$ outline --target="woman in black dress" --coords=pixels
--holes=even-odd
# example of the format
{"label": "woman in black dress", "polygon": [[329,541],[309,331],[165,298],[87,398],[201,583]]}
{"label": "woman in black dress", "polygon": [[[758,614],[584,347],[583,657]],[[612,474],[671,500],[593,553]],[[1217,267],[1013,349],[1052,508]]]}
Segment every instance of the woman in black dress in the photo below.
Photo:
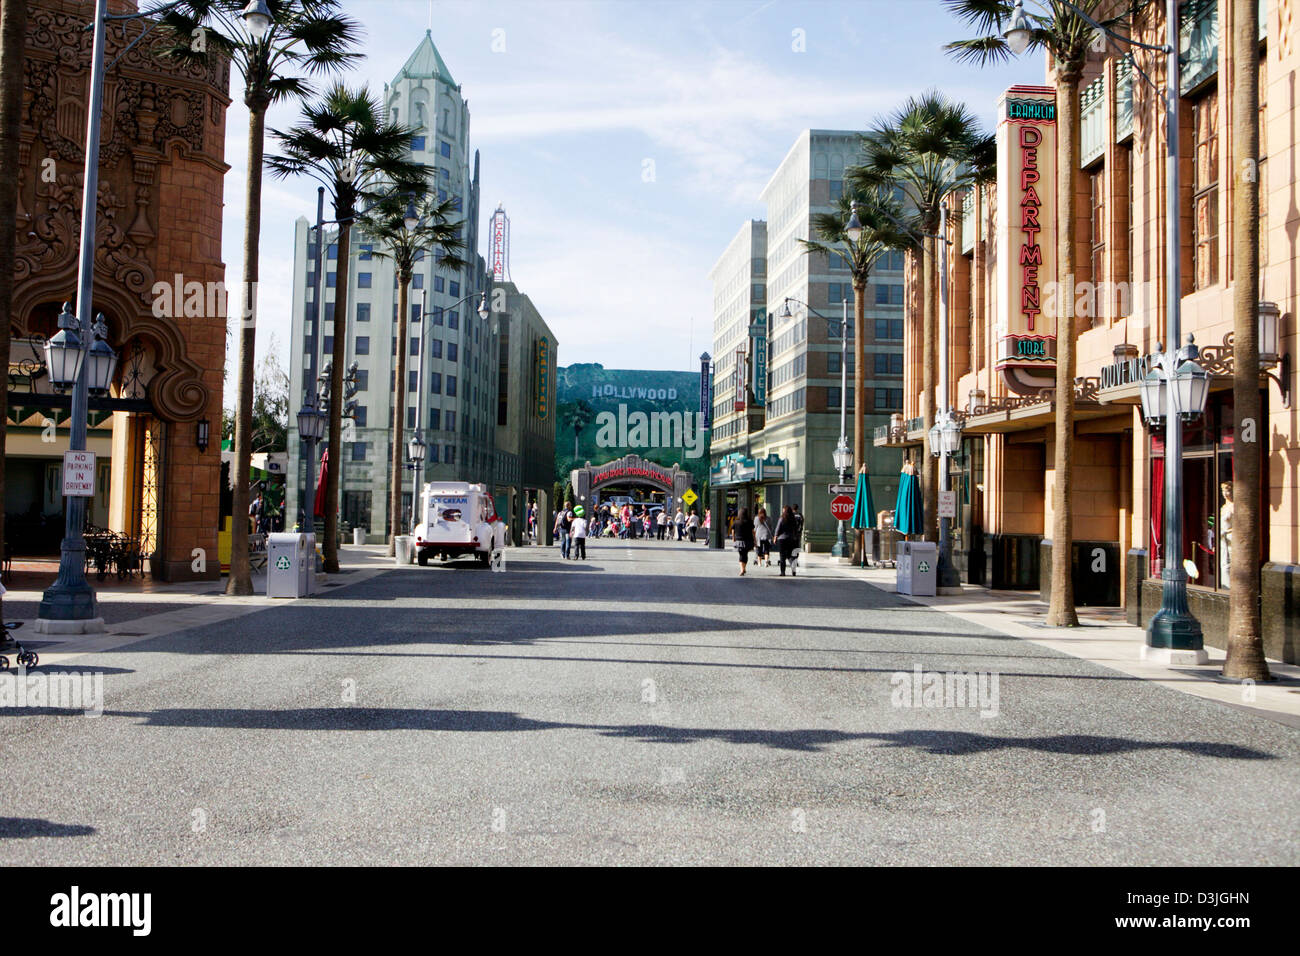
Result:
{"label": "woman in black dress", "polygon": [[748,556],[750,551],[755,545],[755,533],[754,524],[747,509],[742,509],[732,528],[732,536],[734,545],[738,552],[740,565],[740,576],[746,575]]}

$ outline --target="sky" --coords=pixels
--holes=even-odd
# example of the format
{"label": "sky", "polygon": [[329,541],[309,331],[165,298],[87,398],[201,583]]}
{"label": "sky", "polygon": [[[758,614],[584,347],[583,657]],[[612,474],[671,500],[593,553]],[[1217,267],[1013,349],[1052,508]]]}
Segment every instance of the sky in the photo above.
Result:
{"label": "sky", "polygon": [[[487,220],[500,202],[511,218],[511,278],[528,294],[559,340],[559,363],[599,362],[610,368],[692,369],[711,344],[712,292],[708,271],[748,219],[767,217],[759,194],[803,128],[866,129],[911,96],[934,86],[968,105],[991,130],[997,96],[1011,84],[1044,82],[1043,58],[1034,56],[983,69],[958,63],[942,52],[942,43],[968,35],[939,0],[608,0],[604,2],[413,0],[343,0],[346,11],[363,23],[365,59],[343,79],[383,91],[430,27],[435,44],[469,104],[471,148],[481,150],[482,255],[487,256]],[[275,180],[264,179],[260,264],[258,354],[275,351],[287,368],[294,220],[315,218],[315,181]],[[248,115],[236,73],[227,123],[223,253],[229,281],[241,275]],[[293,126],[301,107],[288,103],[270,111],[268,129]]]}

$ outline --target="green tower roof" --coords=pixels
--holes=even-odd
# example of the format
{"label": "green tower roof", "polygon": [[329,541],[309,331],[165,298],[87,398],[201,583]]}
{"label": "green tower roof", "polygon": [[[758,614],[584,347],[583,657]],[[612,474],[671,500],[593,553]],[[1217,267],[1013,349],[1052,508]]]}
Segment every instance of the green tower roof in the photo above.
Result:
{"label": "green tower roof", "polygon": [[433,43],[430,30],[425,35],[415,50],[408,59],[395,79],[394,84],[404,78],[418,79],[431,78],[438,78],[453,86],[456,85],[445,63]]}

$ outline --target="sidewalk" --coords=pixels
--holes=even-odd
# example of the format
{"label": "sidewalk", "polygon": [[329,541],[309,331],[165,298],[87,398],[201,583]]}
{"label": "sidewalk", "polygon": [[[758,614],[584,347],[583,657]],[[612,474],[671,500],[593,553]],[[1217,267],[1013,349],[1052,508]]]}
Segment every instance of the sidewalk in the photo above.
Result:
{"label": "sidewalk", "polygon": [[[1140,653],[1145,641],[1145,629],[1128,624],[1122,608],[1077,608],[1080,628],[1048,627],[1044,622],[1048,606],[1033,592],[991,590],[964,583],[961,595],[926,597],[901,595],[906,599],[971,623],[1182,692],[1211,700],[1292,726],[1300,728],[1300,666],[1269,660],[1269,669],[1276,680],[1251,686],[1223,678],[1221,674],[1225,651],[1207,646],[1209,663],[1195,666],[1173,666],[1141,661]],[[803,554],[800,560],[895,594],[896,572],[892,569],[864,569],[839,563],[823,553]]]}
{"label": "sidewalk", "polygon": [[[36,634],[34,625],[43,591],[19,586],[4,593],[4,618],[7,622],[22,621],[25,627],[12,633],[19,642],[38,653],[41,667],[53,666],[76,655],[103,651],[189,628],[225,622],[266,608],[291,604],[291,600],[266,598],[266,574],[253,573],[253,596],[226,596],[225,590],[227,579],[166,583],[145,579],[102,586],[91,577],[105,630],[97,634],[75,635]],[[332,589],[364,581],[394,566],[392,558],[387,556],[385,545],[343,547],[340,552],[341,572],[336,575],[320,575],[318,597],[328,594]]]}

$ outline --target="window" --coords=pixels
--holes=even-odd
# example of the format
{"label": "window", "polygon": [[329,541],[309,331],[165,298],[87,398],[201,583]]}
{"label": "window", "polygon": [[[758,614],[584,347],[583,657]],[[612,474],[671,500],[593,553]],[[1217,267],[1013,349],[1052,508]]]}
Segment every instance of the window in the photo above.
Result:
{"label": "window", "polygon": [[333,271],[328,271],[326,277],[326,288],[336,288],[337,273]]}
{"label": "window", "polygon": [[420,353],[420,338],[417,336],[413,336],[409,338],[409,356],[418,356]]}
{"label": "window", "polygon": [[433,280],[433,286],[435,291],[440,293],[444,291],[445,283],[443,276],[435,276]]}
{"label": "window", "polygon": [[885,388],[874,388],[874,407],[876,411],[901,410],[903,402],[903,389]]}
{"label": "window", "polygon": [[843,302],[853,303],[853,288],[851,283],[828,283],[828,301],[833,304],[837,304]]}
{"label": "window", "polygon": [[829,196],[832,201],[839,200],[843,195],[843,180],[830,180],[829,185]]}
{"label": "window", "polygon": [[[1104,196],[1105,186],[1104,163],[1099,163],[1088,172],[1090,195],[1090,276],[1095,289],[1101,290],[1104,279],[1105,235],[1105,201]],[[1102,301],[1096,301],[1093,310],[1093,326],[1109,310]]]}
{"label": "window", "polygon": [[336,243],[330,243],[327,247],[327,258],[331,260],[337,260],[337,255],[338,249]]}
{"label": "window", "polygon": [[359,272],[357,277],[358,279],[358,288],[371,288],[372,284],[372,273],[368,272]]}
{"label": "window", "polygon": [[422,317],[421,306],[417,305],[411,305],[411,317],[410,321],[413,323],[418,323]]}
{"label": "window", "polygon": [[360,245],[358,257],[359,261],[369,261],[372,259],[373,249],[373,244],[366,243]]}
{"label": "window", "polygon": [[419,382],[419,371],[412,370],[408,372],[408,391],[413,392],[418,392]]}
{"label": "window", "polygon": [[368,371],[363,369],[358,369],[356,373],[356,390],[360,392],[368,390]]}
{"label": "window", "polygon": [[[428,446],[428,458],[429,462],[434,464],[438,463],[438,447],[435,443]],[[437,410],[433,410],[433,413],[436,414]]]}
{"label": "window", "polygon": [[1193,125],[1193,218],[1194,252],[1193,288],[1198,290],[1216,284],[1218,276],[1218,93],[1213,88],[1192,101]]}
{"label": "window", "polygon": [[397,341],[395,337],[391,339],[391,351],[390,353],[392,357],[396,357],[397,353]]}
{"label": "window", "polygon": [[805,388],[802,387],[788,394],[768,402],[767,418],[774,419],[795,412],[805,407]]}
{"label": "window", "polygon": [[454,397],[457,393],[457,378],[453,375],[448,375],[446,379],[446,395]]}
{"label": "window", "polygon": [[431,316],[434,325],[440,326],[444,324],[444,314],[442,308],[436,306],[432,311]]}
{"label": "window", "polygon": [[458,297],[460,294],[460,282],[452,279],[449,283],[449,294],[454,297]]}
{"label": "window", "polygon": [[361,322],[369,322],[371,315],[371,307],[370,303],[358,303],[356,310],[356,321]]}
{"label": "window", "polygon": [[411,142],[411,152],[422,152],[426,151],[426,136],[413,136]]}
{"label": "window", "polygon": [[901,306],[903,302],[903,284],[876,284],[875,289],[875,305],[890,305]]}
{"label": "window", "polygon": [[437,191],[439,202],[446,202],[448,194],[446,190],[439,188]]}
{"label": "window", "polygon": [[364,442],[352,442],[350,450],[350,457],[352,462],[362,462],[367,460],[368,454],[368,443]]}
{"label": "window", "polygon": [[367,420],[367,410],[366,406],[356,405],[353,417],[354,416],[356,427],[365,427]]}
{"label": "window", "polygon": [[447,359],[451,362],[456,362],[458,359],[458,345],[453,342],[449,342],[447,346]]}
{"label": "window", "polygon": [[903,357],[901,353],[873,353],[874,373],[878,375],[903,375]]}
{"label": "window", "polygon": [[442,390],[442,378],[441,373],[435,372],[430,372],[430,394],[441,394]]}
{"label": "window", "polygon": [[445,158],[451,158],[451,145],[445,141],[440,141],[439,148],[440,155]]}
{"label": "window", "polygon": [[[441,430],[441,410],[436,408],[429,410],[429,428],[432,430]],[[431,446],[435,448],[437,446]]]}
{"label": "window", "polygon": [[880,340],[901,340],[903,336],[903,319],[875,319],[875,339]]}
{"label": "window", "polygon": [[439,178],[444,182],[449,182],[449,170],[444,167],[438,170]]}
{"label": "window", "polygon": [[407,409],[406,424],[406,428],[413,429],[416,427],[416,408],[408,406]]}
{"label": "window", "polygon": [[369,348],[370,340],[368,336],[359,336],[356,338],[355,351],[355,355],[369,355]]}
{"label": "window", "polygon": [[424,289],[424,275],[421,273],[415,273],[413,276],[413,289],[418,290]]}
{"label": "window", "polygon": [[325,303],[325,323],[333,323],[335,316],[335,303],[331,302]]}
{"label": "window", "polygon": [[[841,366],[841,354],[838,352],[827,352],[827,370],[828,374],[840,374],[842,369]],[[851,352],[846,352],[847,360],[847,373],[851,375],[855,373],[855,355]]]}
{"label": "window", "polygon": [[445,446],[445,450],[444,461],[448,464],[455,464],[455,457],[456,447],[450,444]]}
{"label": "window", "polygon": [[429,355],[433,358],[441,358],[443,354],[443,342],[439,339],[432,339],[430,342],[430,346]]}
{"label": "window", "polygon": [[447,318],[448,328],[453,329],[459,329],[459,313],[455,310],[451,310],[448,314]]}
{"label": "window", "polygon": [[[838,409],[840,405],[841,390],[839,386],[826,388],[826,405],[827,409]],[[855,409],[855,393],[853,387],[848,388],[848,409]]]}
{"label": "window", "polygon": [[333,336],[326,335],[323,340],[323,353],[327,356],[332,355],[333,349]]}
{"label": "window", "polygon": [[452,432],[455,432],[456,415],[454,411],[450,410],[446,410],[444,417],[445,426],[445,430]]}

